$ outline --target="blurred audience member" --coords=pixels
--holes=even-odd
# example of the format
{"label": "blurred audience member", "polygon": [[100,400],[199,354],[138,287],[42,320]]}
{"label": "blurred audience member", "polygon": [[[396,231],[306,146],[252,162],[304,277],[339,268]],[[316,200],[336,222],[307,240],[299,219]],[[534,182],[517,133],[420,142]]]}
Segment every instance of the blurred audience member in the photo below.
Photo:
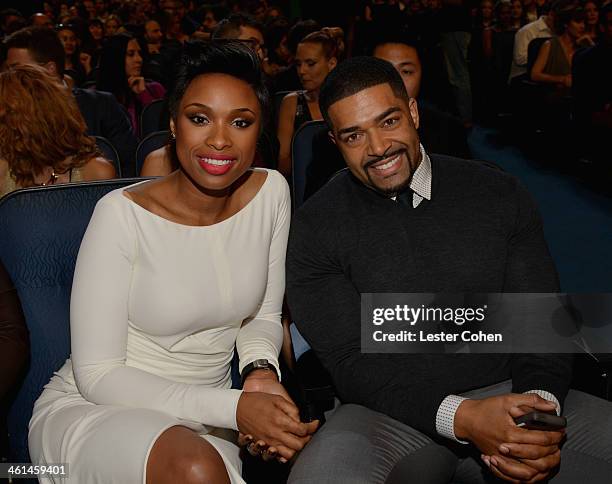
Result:
{"label": "blurred audience member", "polygon": [[11,388],[17,381],[24,368],[29,355],[29,334],[17,292],[4,266],[0,263],[0,355],[0,375],[0,404]]}
{"label": "blurred audience member", "polygon": [[131,34],[121,33],[108,38],[102,51],[98,75],[97,89],[112,93],[119,102],[128,112],[134,133],[139,133],[139,118],[143,108],[154,100],[163,98],[166,91],[164,87],[157,82],[147,82],[142,75],[143,59],[140,44]]}
{"label": "blurred audience member", "polygon": [[38,27],[44,27],[53,28],[53,23],[51,19],[47,14],[43,13],[36,13],[32,15],[30,25]]}
{"label": "blurred audience member", "polygon": [[107,4],[106,0],[95,0],[96,17],[101,18],[99,19],[105,20],[108,16]]}
{"label": "blurred audience member", "polygon": [[137,144],[127,113],[118,103],[112,94],[106,92],[75,88],[70,91],[64,80],[64,52],[63,47],[55,31],[51,29],[30,27],[14,33],[4,41],[4,45],[7,51],[7,66],[14,66],[22,64],[37,65],[44,67],[49,73],[75,97],[80,111],[87,124],[89,136],[101,136],[107,138],[117,150],[121,161],[123,176],[134,176],[134,168],[133,159]]}
{"label": "blurred audience member", "polygon": [[221,20],[225,19],[229,15],[229,11],[223,4],[205,4],[200,7],[198,11],[198,16],[200,19],[200,23],[197,30],[203,34],[204,34],[204,38],[209,38]]}
{"label": "blurred audience member", "polygon": [[577,48],[577,40],[583,36],[585,27],[584,18],[584,12],[581,8],[570,5],[560,10],[555,13],[555,36],[543,43],[531,71],[531,80],[542,83],[552,84],[562,89],[562,93],[568,94],[572,83],[571,68],[573,55]]}
{"label": "blurred audience member", "polygon": [[114,14],[110,14],[106,19],[104,24],[104,28],[105,36],[108,37],[120,32],[122,28],[122,22],[120,18]]}
{"label": "blurred audience member", "polygon": [[[86,135],[87,127],[72,96],[41,66],[18,65],[0,74],[0,152],[8,167],[0,191],[2,195],[18,188],[33,186],[44,186],[61,183],[113,178],[116,172],[112,164],[101,157],[94,139]],[[44,112],[44,122],[29,122],[41,117]]]}
{"label": "blurred audience member", "polygon": [[232,14],[227,18],[222,20],[216,27],[212,34],[212,39],[235,39],[247,42],[257,54],[261,62],[266,58],[264,32],[263,25],[249,15],[241,13]]}
{"label": "blurred audience member", "polygon": [[523,7],[522,0],[511,0],[511,5],[512,29],[516,30],[520,29],[524,24],[524,11]]}
{"label": "blurred audience member", "polygon": [[538,8],[535,0],[523,0],[524,21],[526,25],[527,24],[536,21],[538,18]]}
{"label": "blurred audience member", "polygon": [[578,41],[578,46],[585,47],[595,45],[598,39],[599,9],[595,0],[588,0],[584,3],[585,23],[585,31],[583,36]]}
{"label": "blurred audience member", "polygon": [[10,8],[0,11],[0,36],[10,35],[12,33],[23,28],[27,25],[26,19],[23,17],[19,11],[15,9]]}
{"label": "blurred audience member", "polygon": [[471,20],[467,0],[444,0],[440,17],[441,41],[449,82],[452,88],[457,112],[466,128],[470,128],[472,124],[472,98],[470,74],[468,67],[468,50],[471,39]]}
{"label": "blurred audience member", "polygon": [[507,0],[499,0],[495,5],[495,17],[494,32],[500,32],[517,31],[514,28],[512,14],[512,8],[511,3]]}
{"label": "blurred audience member", "polygon": [[81,65],[79,48],[80,44],[80,40],[77,34],[77,30],[73,24],[59,24],[56,28],[59,38],[63,45],[65,54],[64,69],[64,73],[74,80],[74,87],[79,87],[85,81],[86,75],[85,68]]}
{"label": "blurred audience member", "polygon": [[286,91],[293,91],[301,89],[301,83],[294,63],[293,63],[298,45],[304,37],[313,32],[320,31],[321,27],[319,23],[311,19],[299,21],[290,28],[287,35],[287,48],[289,52],[289,67],[285,70],[277,75],[274,81],[274,88],[270,90],[273,92]]}
{"label": "blurred audience member", "polygon": [[580,147],[584,150],[583,156],[588,159],[605,162],[610,169],[610,153],[609,142],[612,129],[612,3],[607,3],[600,12],[601,40],[596,45],[576,52],[572,66],[573,75],[572,80],[573,112],[573,118],[578,128]]}
{"label": "blurred audience member", "polygon": [[162,45],[163,35],[160,24],[157,20],[151,19],[145,22],[144,27],[144,38],[146,42],[147,49],[149,54],[159,54]]}
{"label": "blurred audience member", "polygon": [[88,30],[92,41],[96,50],[101,50],[104,39],[104,24],[100,18],[95,18],[90,20],[88,26]]}
{"label": "blurred audience member", "polygon": [[23,18],[22,14],[18,10],[11,8],[0,11],[0,34],[6,35],[13,32],[11,24],[18,22]]}
{"label": "blurred audience member", "polygon": [[422,144],[428,152],[458,156],[465,158],[471,157],[467,142],[466,133],[459,119],[438,109],[431,104],[419,99],[419,93],[421,88],[422,70],[422,65],[416,42],[408,37],[394,36],[390,34],[380,39],[374,49],[373,56],[390,62],[400,74],[409,96],[418,101],[419,120],[418,133]]}
{"label": "blurred audience member", "polygon": [[513,58],[510,73],[510,81],[518,77],[527,73],[528,55],[528,47],[531,41],[537,38],[543,38],[552,37],[553,33],[554,17],[554,13],[551,11],[542,16],[537,20],[522,27],[517,33],[514,40],[514,45]]}
{"label": "blurred audience member", "polygon": [[278,126],[278,138],[280,146],[278,169],[284,176],[289,176],[291,172],[291,144],[293,135],[301,125],[308,121],[323,119],[319,108],[318,99],[320,89],[329,72],[334,69],[338,62],[338,39],[331,36],[326,32],[320,31],[306,35],[298,45],[295,59],[295,63],[303,90],[288,94],[283,100],[280,108]]}

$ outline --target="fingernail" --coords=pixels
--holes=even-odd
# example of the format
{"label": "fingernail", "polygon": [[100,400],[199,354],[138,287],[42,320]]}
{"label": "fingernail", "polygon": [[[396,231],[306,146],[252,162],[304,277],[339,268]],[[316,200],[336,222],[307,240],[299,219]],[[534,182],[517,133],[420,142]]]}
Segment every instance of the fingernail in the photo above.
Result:
{"label": "fingernail", "polygon": [[287,459],[283,457],[282,456],[279,460],[280,462],[284,464],[287,463]]}
{"label": "fingernail", "polygon": [[501,444],[499,448],[502,453],[506,454],[510,453],[510,449],[506,446]]}
{"label": "fingernail", "polygon": [[485,464],[489,467],[490,467],[490,464],[489,457],[484,455],[481,455],[481,458]]}
{"label": "fingernail", "polygon": [[493,465],[496,466],[498,465],[498,460],[494,457],[493,456],[490,460]]}

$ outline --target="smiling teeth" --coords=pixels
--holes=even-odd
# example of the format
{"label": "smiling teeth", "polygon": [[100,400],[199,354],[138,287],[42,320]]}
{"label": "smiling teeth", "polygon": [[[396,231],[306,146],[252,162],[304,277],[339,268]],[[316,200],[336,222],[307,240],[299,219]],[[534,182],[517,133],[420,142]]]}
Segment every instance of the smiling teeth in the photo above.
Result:
{"label": "smiling teeth", "polygon": [[207,158],[199,158],[206,163],[218,166],[221,166],[229,164],[234,160],[230,159],[222,160]]}
{"label": "smiling teeth", "polygon": [[382,165],[373,167],[376,168],[378,170],[385,170],[391,167],[396,164],[399,160],[400,156],[398,154],[398,156],[386,163]]}

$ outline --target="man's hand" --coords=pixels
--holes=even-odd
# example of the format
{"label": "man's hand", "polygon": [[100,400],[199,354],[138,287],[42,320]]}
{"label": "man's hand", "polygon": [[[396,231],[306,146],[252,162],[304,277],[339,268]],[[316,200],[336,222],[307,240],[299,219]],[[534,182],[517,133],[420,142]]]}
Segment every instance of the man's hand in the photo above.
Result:
{"label": "man's hand", "polygon": [[494,474],[503,479],[516,482],[535,482],[546,478],[560,462],[559,445],[565,436],[564,431],[548,431],[530,430],[515,426],[514,418],[532,409],[548,412],[554,411],[556,407],[553,402],[549,402],[534,394],[508,394],[479,400],[465,400],[459,407],[455,416],[455,434],[459,439],[471,441],[483,454],[483,460]]}
{"label": "man's hand", "polygon": [[[296,422],[300,423],[300,419],[299,410],[284,388],[279,382],[276,374],[273,370],[254,370],[246,377],[243,387],[243,392],[261,392],[280,396],[292,404],[291,407],[286,407],[287,415]],[[261,457],[266,461],[276,458],[283,463],[287,461],[282,455],[287,453],[287,449],[282,449],[284,453],[279,453],[279,449],[274,446],[269,446]],[[252,439],[240,433],[239,442],[247,443]],[[266,443],[260,440],[254,444],[258,450],[265,448]],[[319,422],[316,421],[309,424],[312,432],[316,431]]]}

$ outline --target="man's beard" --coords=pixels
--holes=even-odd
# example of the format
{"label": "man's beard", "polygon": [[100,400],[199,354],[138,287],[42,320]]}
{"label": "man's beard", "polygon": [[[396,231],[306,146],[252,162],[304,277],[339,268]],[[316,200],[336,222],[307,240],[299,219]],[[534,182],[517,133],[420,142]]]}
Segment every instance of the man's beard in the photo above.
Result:
{"label": "man's beard", "polygon": [[364,168],[367,177],[371,188],[380,194],[386,197],[393,197],[400,193],[410,186],[412,178],[413,172],[403,181],[394,186],[386,187],[379,187],[372,178],[370,171],[370,167],[386,158],[390,158],[400,155],[405,154],[409,166],[415,166],[411,158],[407,149],[403,148],[389,154],[384,154],[380,157],[374,158],[365,163]]}

